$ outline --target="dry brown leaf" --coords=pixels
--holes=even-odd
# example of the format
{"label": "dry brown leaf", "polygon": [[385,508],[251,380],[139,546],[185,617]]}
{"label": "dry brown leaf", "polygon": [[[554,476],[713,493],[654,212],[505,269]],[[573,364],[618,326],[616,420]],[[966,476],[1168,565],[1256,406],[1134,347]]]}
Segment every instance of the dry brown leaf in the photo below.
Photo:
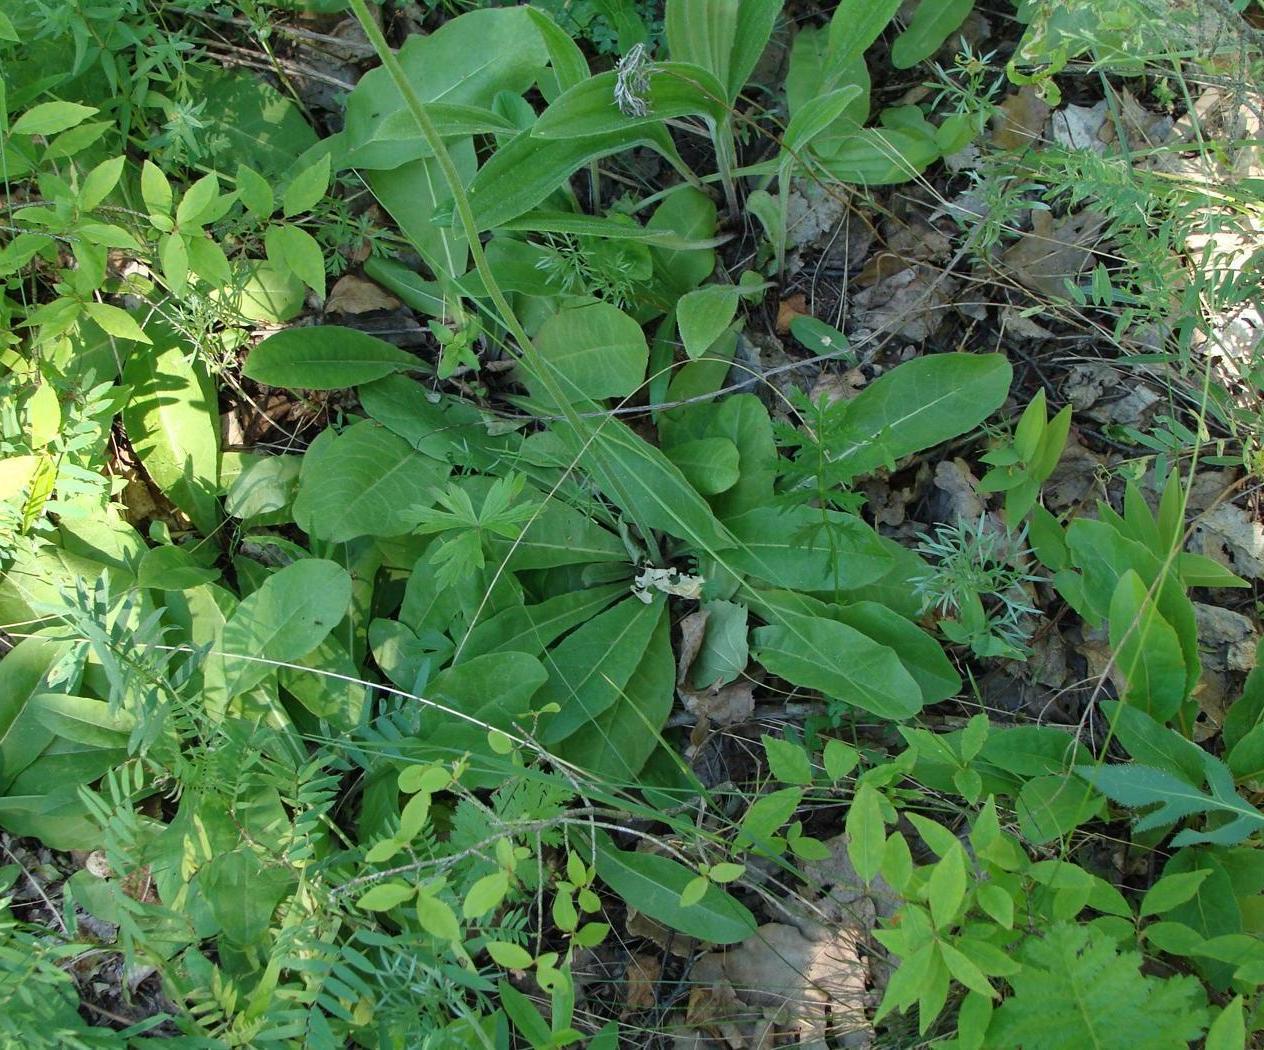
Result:
{"label": "dry brown leaf", "polygon": [[656,988],[662,974],[662,961],[659,956],[641,953],[631,955],[626,972],[624,995],[624,1014],[653,1008],[657,1000]]}
{"label": "dry brown leaf", "polygon": [[1040,135],[1051,110],[1032,85],[1025,85],[1016,92],[1008,96],[993,119],[992,143],[1000,149],[1009,150],[1023,149],[1031,145]]}
{"label": "dry brown leaf", "polygon": [[780,301],[775,325],[777,333],[784,334],[789,332],[792,321],[796,318],[802,316],[811,316],[805,297],[801,292]]}
{"label": "dry brown leaf", "polygon": [[977,523],[985,511],[985,506],[977,491],[978,481],[964,460],[957,458],[952,460],[942,460],[935,466],[934,487],[944,494],[946,513],[936,514],[942,520],[965,520]]}
{"label": "dry brown leaf", "polygon": [[373,282],[352,274],[348,274],[339,279],[334,285],[325,304],[326,313],[358,314],[376,311],[398,309],[401,305],[400,301]]}
{"label": "dry brown leaf", "polygon": [[850,1046],[871,1046],[872,1030],[868,1017],[868,967],[858,950],[865,931],[855,927],[809,925],[809,936],[796,926],[768,922],[737,947],[703,956],[694,967],[692,977],[703,985],[714,988],[729,984],[739,1001],[751,1007],[782,1010],[802,1045],[827,1047],[827,1038],[847,1038]]}
{"label": "dry brown leaf", "polygon": [[1056,222],[1047,211],[1034,211],[1032,220],[1033,230],[1002,252],[1001,259],[1020,283],[1033,290],[1052,297],[1065,297],[1067,281],[1075,279],[1090,262],[1093,246],[1106,221],[1105,217],[1089,211],[1080,212]]}

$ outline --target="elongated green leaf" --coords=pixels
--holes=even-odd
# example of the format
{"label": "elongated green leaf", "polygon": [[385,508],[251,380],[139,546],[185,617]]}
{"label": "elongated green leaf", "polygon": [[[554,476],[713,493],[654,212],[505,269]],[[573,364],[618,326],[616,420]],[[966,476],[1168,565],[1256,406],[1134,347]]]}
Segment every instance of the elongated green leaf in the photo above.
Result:
{"label": "elongated green leaf", "polygon": [[199,883],[205,898],[228,940],[239,945],[248,945],[260,940],[267,931],[274,910],[296,879],[291,868],[278,859],[274,864],[267,864],[251,849],[243,847],[214,857],[199,871]]}
{"label": "elongated green leaf", "polygon": [[860,708],[887,719],[898,720],[910,717],[922,709],[923,700],[920,688],[892,650],[838,621],[783,612],[777,617],[781,622],[757,629],[752,635],[755,659],[771,672],[800,687],[817,690],[832,700]]}
{"label": "elongated green leaf", "polygon": [[896,184],[910,181],[940,157],[941,151],[934,136],[923,131],[915,132],[908,129],[868,127],[850,133],[835,144],[831,138],[827,153],[825,142],[818,140],[816,153],[822,170],[837,181],[869,186]]}
{"label": "elongated green leaf", "polygon": [[810,99],[794,114],[783,137],[783,147],[789,153],[797,153],[805,148],[842,116],[862,93],[862,86],[853,84]]}
{"label": "elongated green leaf", "polygon": [[252,351],[243,369],[243,374],[257,382],[291,389],[336,390],[364,384],[394,373],[420,369],[424,366],[418,358],[384,341],[356,330],[332,325],[316,327],[288,329],[267,338]]}
{"label": "elongated green leaf", "polygon": [[[470,11],[445,22],[433,34],[409,36],[397,57],[410,84],[423,103],[489,108],[500,91],[520,96],[532,86],[551,58],[534,20],[524,6]],[[387,69],[378,67],[363,76],[347,100],[343,164],[364,168],[389,169],[427,155],[429,150],[419,132],[409,136],[411,115]]]}
{"label": "elongated green leaf", "polygon": [[486,541],[493,557],[514,571],[601,562],[605,563],[627,561],[629,555],[626,547],[617,536],[574,508],[552,500],[525,527],[514,541],[500,536],[489,536]]}
{"label": "elongated green leaf", "polygon": [[711,73],[724,88],[726,101],[732,103],[745,85],[769,40],[775,22],[784,0],[670,0],[665,9],[665,31],[670,55],[674,60],[696,64]]}
{"label": "elongated green leaf", "polygon": [[536,210],[500,224],[501,230],[570,234],[619,240],[644,242],[654,247],[679,251],[695,251],[713,248],[729,239],[723,236],[695,237],[684,236],[666,228],[657,229],[602,216],[590,216],[576,213]]}
{"label": "elongated green leaf", "polygon": [[778,587],[821,592],[858,587],[881,578],[891,568],[891,558],[874,529],[854,515],[802,506],[788,508],[764,507],[751,510],[727,523],[740,544],[725,558],[729,566]]}
{"label": "elongated green leaf", "polygon": [[845,61],[862,55],[874,42],[896,14],[902,0],[842,0],[836,8],[829,27],[829,45],[839,61]]}
{"label": "elongated green leaf", "polygon": [[891,51],[891,62],[898,69],[907,69],[934,55],[966,18],[974,6],[974,0],[920,0],[912,18],[907,27],[894,41]]}
{"label": "elongated green leaf", "polygon": [[756,930],[755,920],[747,908],[719,887],[711,885],[698,903],[686,906],[680,903],[681,892],[696,874],[670,858],[652,853],[619,850],[604,832],[597,832],[597,871],[600,878],[617,894],[638,911],[678,932],[717,944],[734,944],[746,939]]}
{"label": "elongated green leaf", "polygon": [[660,123],[630,125],[606,134],[579,138],[547,139],[533,136],[530,130],[524,131],[500,147],[480,169],[468,187],[468,197],[479,231],[488,230],[519,216],[540,204],[555,190],[566,183],[574,172],[593,161],[640,145],[655,150],[679,171],[687,171],[665,129]]}
{"label": "elongated green leaf", "polygon": [[135,718],[124,712],[111,714],[108,702],[88,697],[57,693],[40,693],[33,698],[32,709],[35,717],[57,737],[94,748],[126,749],[129,734],[135,724]]}
{"label": "elongated green leaf", "polygon": [[613,305],[603,302],[593,302],[576,307],[566,308],[548,318],[538,331],[534,341],[539,356],[563,391],[574,400],[623,397],[633,394],[644,380],[648,356],[648,349],[643,331],[636,321]]}
{"label": "elongated green leaf", "polygon": [[1159,722],[1166,722],[1175,716],[1186,696],[1186,678],[1184,661],[1176,631],[1163,618],[1148,595],[1146,585],[1134,570],[1129,569],[1119,580],[1111,600],[1109,623],[1110,639],[1117,665],[1127,684],[1123,697],[1125,702],[1144,711]]}
{"label": "elongated green leaf", "polygon": [[591,620],[618,596],[627,593],[627,588],[619,583],[562,594],[535,605],[511,607],[475,626],[461,646],[459,659],[465,660],[496,651],[516,651],[538,656],[559,637],[574,628]]}
{"label": "elongated green leaf", "polygon": [[152,326],[155,346],[130,355],[124,367],[123,382],[131,387],[132,394],[122,413],[130,442],[156,485],[208,535],[219,525],[220,513],[217,499],[219,462],[219,413],[213,387],[200,365],[189,362],[193,351],[169,331]]}
{"label": "elongated green leaf", "polygon": [[607,783],[634,787],[641,769],[660,743],[662,729],[671,711],[674,699],[675,667],[670,638],[670,623],[665,604],[660,603],[659,614],[652,634],[635,668],[608,709],[582,726],[554,748],[555,753],[581,766]]}
{"label": "elongated green leaf", "polygon": [[551,744],[563,740],[585,724],[591,722],[614,704],[642,658],[661,615],[665,599],[660,597],[647,604],[634,597],[629,597],[579,628],[546,656],[545,661],[550,673],[547,691],[548,698],[561,706],[561,710],[552,717],[541,734],[542,743]]}
{"label": "elongated green leaf", "polygon": [[554,424],[554,430],[574,452],[583,468],[591,475],[602,490],[643,528],[660,529],[687,542],[699,552],[712,551],[732,547],[734,540],[706,503],[662,452],[642,439],[624,424],[612,419],[601,420],[590,439],[576,434],[569,424]]}
{"label": "elongated green leaf", "polygon": [[32,704],[34,697],[50,688],[46,685],[48,672],[67,649],[65,645],[38,636],[21,640],[0,662],[0,791],[6,790],[11,781],[38,756],[53,739],[54,733],[39,717]]}
{"label": "elongated green leaf", "polygon": [[934,638],[894,611],[877,602],[864,601],[833,607],[832,616],[895,652],[903,665],[920,687],[925,705],[933,704],[954,696],[961,690],[961,679],[952,663]]}
{"label": "elongated green leaf", "polygon": [[529,713],[534,697],[549,676],[539,659],[521,652],[492,652],[444,670],[430,682],[425,691],[426,698],[447,706],[465,717],[427,707],[421,716],[416,744],[409,754],[420,760],[452,761],[468,752],[478,757],[465,781],[473,786],[496,786],[503,781],[503,760],[494,755],[488,744],[488,731],[492,728],[513,733],[520,726],[530,727],[532,723]]}
{"label": "elongated green leaf", "polygon": [[344,542],[360,536],[397,536],[409,531],[419,520],[414,511],[433,503],[433,490],[449,475],[448,465],[414,451],[404,439],[368,419],[311,447],[305,456],[294,506],[295,520],[309,535],[332,542]]}
{"label": "elongated green leaf", "polygon": [[831,449],[836,464],[843,464],[852,475],[860,475],[971,430],[999,408],[1008,392],[1013,371],[1002,355],[951,353],[927,356],[905,363],[877,380],[846,405],[841,436]]}
{"label": "elongated green leaf", "polygon": [[647,107],[645,114],[625,113],[615,101],[617,74],[613,71],[594,76],[563,93],[542,115],[531,130],[532,137],[546,139],[574,139],[619,134],[638,127],[653,125],[667,119],[685,116],[702,116],[714,124],[723,122],[725,115],[724,89],[716,79],[703,68],[687,63],[660,63],[648,72]]}
{"label": "elongated green leaf", "polygon": [[[223,655],[210,657],[222,665],[222,680],[229,699],[259,684],[276,669],[266,661],[296,662],[316,648],[346,614],[351,600],[351,580],[345,569],[330,560],[306,559],[280,569],[238,605],[223,627],[220,648]],[[241,655],[252,659],[235,659]]]}

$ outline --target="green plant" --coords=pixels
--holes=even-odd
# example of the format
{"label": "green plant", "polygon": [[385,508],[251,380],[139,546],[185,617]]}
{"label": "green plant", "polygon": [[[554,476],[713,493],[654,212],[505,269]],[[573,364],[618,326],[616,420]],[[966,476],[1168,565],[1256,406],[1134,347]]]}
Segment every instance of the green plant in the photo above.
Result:
{"label": "green plant", "polygon": [[1032,629],[1032,618],[1038,614],[1026,592],[1025,587],[1042,579],[1018,567],[1029,553],[1022,549],[1025,538],[990,526],[985,514],[978,522],[963,520],[938,526],[933,536],[924,534],[916,550],[931,562],[931,570],[910,580],[922,603],[922,612],[933,610],[940,615],[939,626],[949,638],[960,644],[968,644],[977,655],[1023,657]]}

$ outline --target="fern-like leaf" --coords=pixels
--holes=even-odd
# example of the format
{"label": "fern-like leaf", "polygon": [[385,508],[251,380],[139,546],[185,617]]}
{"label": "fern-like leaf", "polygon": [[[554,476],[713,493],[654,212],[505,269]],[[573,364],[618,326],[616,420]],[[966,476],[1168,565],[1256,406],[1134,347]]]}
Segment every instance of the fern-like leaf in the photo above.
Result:
{"label": "fern-like leaf", "polygon": [[986,1046],[998,1050],[1084,1050],[1088,1048],[1128,1047],[1132,1050],[1183,1050],[1202,1032],[1206,1018],[1205,994],[1195,977],[1184,975],[1164,980],[1142,974],[1139,953],[1117,952],[1113,941],[1099,930],[1059,922],[1042,938],[1029,939],[1019,953],[1024,968],[1009,980],[1015,994],[998,1009],[987,1032]]}

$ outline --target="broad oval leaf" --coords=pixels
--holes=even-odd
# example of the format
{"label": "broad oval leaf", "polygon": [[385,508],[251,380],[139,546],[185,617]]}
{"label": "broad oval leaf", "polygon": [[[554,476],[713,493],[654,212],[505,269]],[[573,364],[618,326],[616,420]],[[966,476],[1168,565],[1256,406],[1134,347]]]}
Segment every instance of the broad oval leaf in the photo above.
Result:
{"label": "broad oval leaf", "polygon": [[433,503],[432,490],[443,482],[450,471],[448,465],[416,452],[404,439],[368,419],[337,435],[328,430],[307,452],[300,475],[298,492],[293,507],[295,520],[309,535],[332,542],[344,542],[360,536],[396,536],[408,532],[419,520],[413,511]]}
{"label": "broad oval leaf", "polygon": [[318,327],[293,328],[277,333],[261,342],[250,354],[243,368],[243,375],[260,383],[292,389],[327,390],[342,389],[370,382],[394,373],[424,368],[423,363],[416,357],[382,340],[353,329],[330,325]]}
{"label": "broad oval leaf", "polygon": [[122,415],[130,442],[154,482],[207,535],[219,525],[220,513],[217,499],[219,463],[219,414],[213,386],[200,366],[190,362],[192,350],[166,329],[150,326],[156,345],[130,355],[124,368],[123,381],[132,391]]}
{"label": "broad oval leaf", "polygon": [[677,323],[686,354],[692,359],[697,359],[713,344],[726,329],[736,314],[738,303],[738,292],[735,286],[714,284],[686,293],[677,304]]}
{"label": "broad oval leaf", "polygon": [[594,302],[563,309],[546,320],[534,339],[537,354],[571,400],[629,396],[635,392],[644,380],[648,357],[648,346],[640,325],[620,309],[606,302]]}
{"label": "broad oval leaf", "polygon": [[[269,661],[294,663],[317,648],[346,614],[351,603],[351,579],[344,567],[324,559],[306,559],[284,567],[268,577],[258,589],[243,599],[223,626],[220,647],[222,654],[211,659],[222,663],[223,682],[230,699],[264,680],[275,668]],[[251,659],[234,659],[242,655]]]}

